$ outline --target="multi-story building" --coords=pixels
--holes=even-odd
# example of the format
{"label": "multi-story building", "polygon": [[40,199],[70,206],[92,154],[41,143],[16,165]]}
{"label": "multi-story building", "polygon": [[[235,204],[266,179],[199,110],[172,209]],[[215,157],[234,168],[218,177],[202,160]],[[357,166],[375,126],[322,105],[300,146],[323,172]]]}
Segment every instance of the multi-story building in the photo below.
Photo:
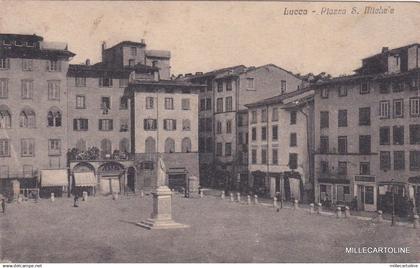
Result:
{"label": "multi-story building", "polygon": [[248,114],[246,110],[245,104],[297,90],[302,87],[302,81],[297,77],[291,73],[279,67],[272,64],[268,64],[260,67],[251,67],[244,69],[239,69],[226,73],[219,74],[215,78],[216,85],[214,89],[214,114],[215,136],[214,140],[215,146],[215,160],[217,184],[226,188],[233,189],[239,189],[240,182],[248,182],[248,147],[246,144],[248,134],[247,129]]}
{"label": "multi-story building", "polygon": [[309,87],[294,91],[253,103],[247,104],[249,122],[248,126],[250,155],[248,165],[250,173],[248,187],[260,195],[279,196],[284,200],[294,199],[306,201],[312,199],[313,182],[312,165],[313,161],[312,156],[314,136],[313,129],[313,99],[314,91]]}
{"label": "multi-story building", "polygon": [[52,169],[62,169],[67,167],[66,159],[67,143],[66,138],[67,128],[66,119],[68,115],[67,106],[67,98],[66,75],[70,58],[75,55],[67,49],[67,43],[57,43],[45,42],[42,37],[35,35],[0,34],[0,176],[3,190],[12,186],[11,194],[19,194],[20,185],[24,188],[34,188],[37,184],[37,178],[41,170]]}
{"label": "multi-story building", "polygon": [[363,59],[361,68],[357,69],[355,75],[340,77],[316,85],[315,104],[315,118],[316,148],[315,164],[316,182],[315,196],[317,201],[330,201],[334,203],[353,203],[358,209],[372,211],[379,209],[389,211],[392,203],[392,189],[396,195],[396,205],[408,199],[419,202],[420,139],[420,99],[419,82],[420,72],[419,68],[420,60],[419,55],[420,47],[417,43],[391,50],[385,48],[379,54]]}
{"label": "multi-story building", "polygon": [[130,114],[132,152],[135,154],[134,161],[138,176],[138,187],[145,189],[156,187],[156,170],[154,166],[159,156],[163,159],[167,169],[169,187],[187,187],[191,189],[197,189],[199,178],[198,131],[198,94],[202,86],[185,81],[171,80],[144,81],[139,80],[130,83],[126,94],[129,98],[131,107]]}

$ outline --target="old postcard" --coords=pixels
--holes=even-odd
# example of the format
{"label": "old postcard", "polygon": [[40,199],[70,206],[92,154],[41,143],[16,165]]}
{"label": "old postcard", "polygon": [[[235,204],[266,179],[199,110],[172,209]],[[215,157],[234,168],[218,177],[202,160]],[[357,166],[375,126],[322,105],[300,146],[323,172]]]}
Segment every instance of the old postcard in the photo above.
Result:
{"label": "old postcard", "polygon": [[420,5],[415,2],[257,2],[52,1],[0,1],[0,8],[0,218],[0,258],[3,267],[39,267],[62,263],[269,263],[312,265],[316,263],[379,263],[389,267],[417,267],[420,257]]}

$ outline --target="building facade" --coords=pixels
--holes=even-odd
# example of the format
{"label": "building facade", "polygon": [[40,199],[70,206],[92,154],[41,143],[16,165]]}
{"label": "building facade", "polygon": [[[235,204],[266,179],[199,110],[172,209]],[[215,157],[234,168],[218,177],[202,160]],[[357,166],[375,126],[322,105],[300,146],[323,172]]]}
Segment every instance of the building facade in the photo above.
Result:
{"label": "building facade", "polygon": [[311,193],[313,188],[312,165],[312,156],[314,135],[313,130],[313,99],[314,91],[309,87],[280,95],[247,105],[249,122],[248,126],[249,138],[249,159],[248,166],[250,173],[248,186],[253,192],[263,195],[272,197],[276,196],[284,200],[292,200],[307,201],[312,198]]}
{"label": "building facade", "polygon": [[316,144],[315,169],[316,184],[315,195],[317,201],[330,203],[347,204],[361,210],[374,211],[380,209],[390,213],[393,193],[397,207],[408,200],[418,201],[420,140],[419,93],[419,44],[415,44],[391,50],[384,48],[381,53],[362,60],[362,67],[357,70],[355,75],[336,78],[316,85],[315,104],[315,122]]}
{"label": "building facade", "polygon": [[66,76],[70,59],[75,55],[67,49],[67,44],[46,42],[40,36],[32,35],[0,34],[0,176],[2,183],[2,189],[14,189],[14,193],[19,193],[19,188],[35,188],[37,184],[37,179],[42,169],[61,169],[66,168],[67,135],[67,128],[66,119],[68,115],[67,106],[67,95]]}

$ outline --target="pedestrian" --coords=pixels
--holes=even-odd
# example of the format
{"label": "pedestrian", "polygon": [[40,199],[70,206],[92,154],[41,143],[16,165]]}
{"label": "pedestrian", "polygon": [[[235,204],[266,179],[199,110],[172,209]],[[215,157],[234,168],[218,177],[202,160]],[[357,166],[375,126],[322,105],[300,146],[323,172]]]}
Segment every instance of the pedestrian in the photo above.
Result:
{"label": "pedestrian", "polygon": [[75,194],[74,199],[74,207],[78,207],[78,198],[79,200],[78,194]]}
{"label": "pedestrian", "polygon": [[2,213],[5,213],[6,208],[6,204],[5,199],[6,198],[2,197],[1,202],[2,209]]}

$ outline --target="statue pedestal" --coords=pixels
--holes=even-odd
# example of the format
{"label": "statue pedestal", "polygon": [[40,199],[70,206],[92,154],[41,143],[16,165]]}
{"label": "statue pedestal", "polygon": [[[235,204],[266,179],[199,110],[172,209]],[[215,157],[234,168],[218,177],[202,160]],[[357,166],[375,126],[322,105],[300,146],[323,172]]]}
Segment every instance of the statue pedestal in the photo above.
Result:
{"label": "statue pedestal", "polygon": [[178,223],[172,220],[171,207],[171,203],[172,193],[167,186],[160,186],[152,193],[153,197],[153,211],[150,218],[137,224],[139,226],[148,229],[170,229],[187,228],[190,226]]}

